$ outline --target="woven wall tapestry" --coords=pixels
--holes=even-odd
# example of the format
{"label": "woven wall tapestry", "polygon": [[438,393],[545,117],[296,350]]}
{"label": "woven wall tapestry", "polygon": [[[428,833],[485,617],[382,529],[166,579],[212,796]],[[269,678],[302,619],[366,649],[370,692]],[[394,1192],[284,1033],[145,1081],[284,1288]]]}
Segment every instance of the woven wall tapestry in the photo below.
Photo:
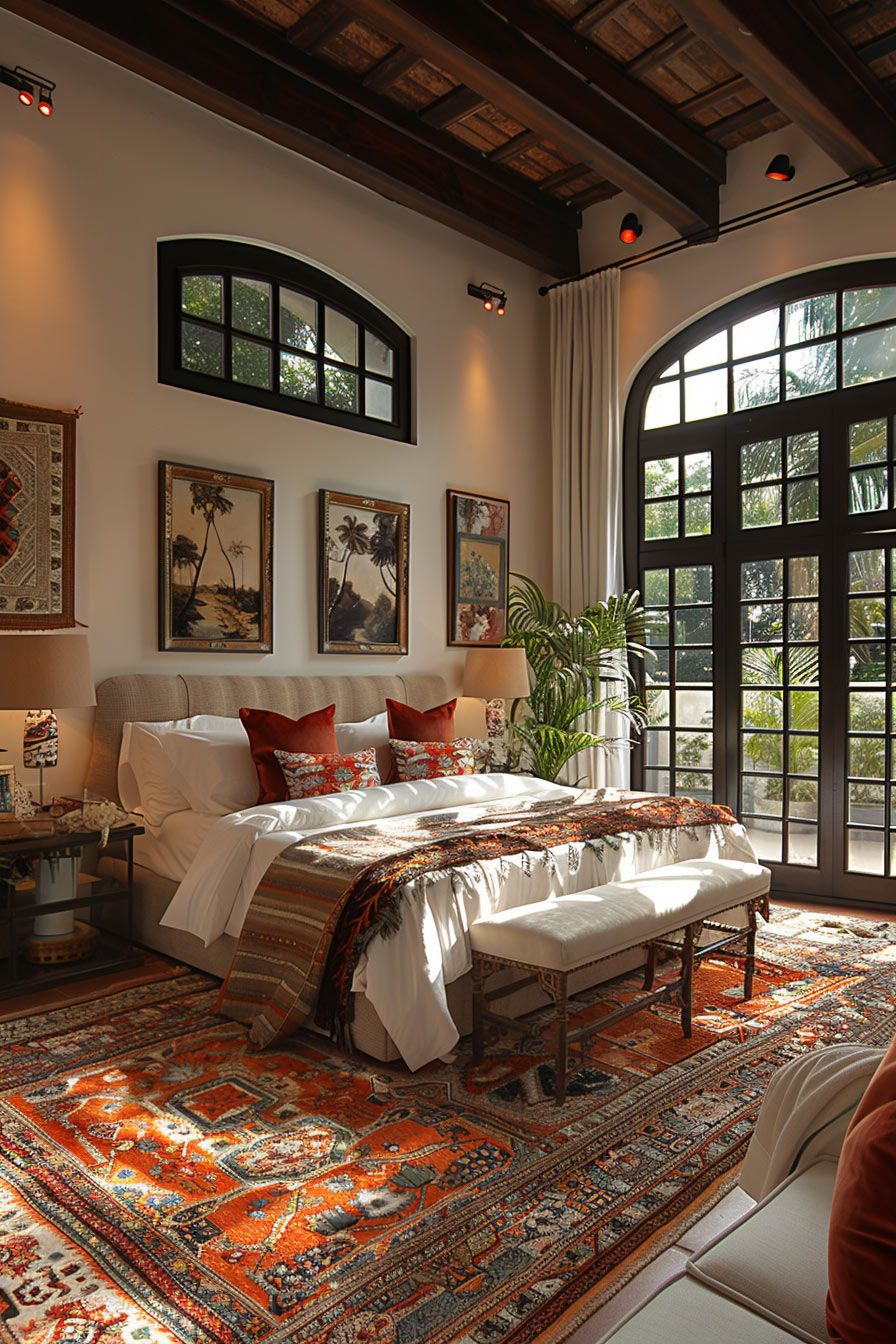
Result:
{"label": "woven wall tapestry", "polygon": [[0,629],[45,629],[74,626],[74,565],[75,413],[22,405],[0,399]]}

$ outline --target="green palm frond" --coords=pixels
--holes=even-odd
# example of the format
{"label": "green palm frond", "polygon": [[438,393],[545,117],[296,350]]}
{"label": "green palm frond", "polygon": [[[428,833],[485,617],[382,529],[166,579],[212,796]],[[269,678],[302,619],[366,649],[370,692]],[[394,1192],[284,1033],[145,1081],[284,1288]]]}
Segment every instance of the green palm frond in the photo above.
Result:
{"label": "green palm frond", "polygon": [[549,598],[530,577],[514,573],[508,601],[508,632],[504,645],[524,648],[531,672],[532,687],[525,703],[515,701],[512,712],[513,730],[526,751],[526,764],[536,775],[553,781],[570,758],[588,748],[618,746],[619,740],[593,734],[583,726],[587,717],[602,710],[620,714],[631,727],[640,728],[646,720],[645,710],[633,692],[635,683],[628,660],[653,655],[646,646],[647,618],[636,592],[628,592],[588,606],[575,617]]}

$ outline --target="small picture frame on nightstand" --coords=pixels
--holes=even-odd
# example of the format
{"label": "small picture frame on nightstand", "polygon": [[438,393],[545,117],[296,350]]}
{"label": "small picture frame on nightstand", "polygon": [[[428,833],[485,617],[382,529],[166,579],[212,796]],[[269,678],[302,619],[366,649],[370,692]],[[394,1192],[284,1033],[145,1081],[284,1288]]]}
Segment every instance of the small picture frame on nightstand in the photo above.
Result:
{"label": "small picture frame on nightstand", "polygon": [[16,786],[15,767],[10,765],[0,765],[0,821],[14,821],[16,817],[15,804],[15,790]]}

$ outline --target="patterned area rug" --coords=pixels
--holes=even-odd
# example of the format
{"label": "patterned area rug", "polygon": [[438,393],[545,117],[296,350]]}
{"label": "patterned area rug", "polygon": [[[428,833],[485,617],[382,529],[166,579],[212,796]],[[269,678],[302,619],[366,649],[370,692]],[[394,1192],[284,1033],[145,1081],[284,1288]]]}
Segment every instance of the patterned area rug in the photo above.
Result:
{"label": "patterned area rug", "polygon": [[[769,1075],[786,1059],[822,1044],[847,1039],[885,1045],[896,1023],[896,926],[778,910],[761,939],[761,967],[754,1000],[743,1005],[731,969],[705,965],[696,978],[698,1005],[693,1039],[682,1043],[671,1009],[646,1010],[598,1038],[564,1108],[553,1105],[549,1038],[538,1015],[522,1052],[495,1047],[481,1070],[472,1070],[468,1056],[417,1073],[351,1059],[310,1033],[264,1053],[248,1048],[244,1028],[213,1015],[215,988],[197,974],[0,1026],[0,1338],[20,1344],[516,1344],[562,1340],[650,1258],[676,1239],[734,1179]],[[600,1017],[632,988],[618,981],[581,999],[580,1013]]]}

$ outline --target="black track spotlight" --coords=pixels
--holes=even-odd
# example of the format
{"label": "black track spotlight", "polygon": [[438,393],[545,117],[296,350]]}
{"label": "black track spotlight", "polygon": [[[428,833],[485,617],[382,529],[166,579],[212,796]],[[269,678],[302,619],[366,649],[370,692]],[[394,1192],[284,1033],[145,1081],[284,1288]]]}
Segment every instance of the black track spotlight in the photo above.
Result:
{"label": "black track spotlight", "polygon": [[642,234],[644,228],[635,212],[629,212],[624,217],[620,225],[619,236],[621,242],[629,245],[635,243]]}
{"label": "black track spotlight", "polygon": [[45,116],[49,117],[53,110],[52,92],[56,86],[54,82],[46,79],[20,66],[14,69],[0,65],[0,85],[11,87],[17,94],[19,101],[25,106],[30,106],[35,102],[35,97],[39,96],[38,110]]}
{"label": "black track spotlight", "polygon": [[500,316],[504,315],[506,308],[506,294],[502,290],[486,281],[479,284],[468,283],[467,291],[469,295],[480,300],[485,311],[494,311]]}
{"label": "black track spotlight", "polygon": [[789,182],[795,177],[795,168],[787,155],[780,154],[773,157],[765,171],[765,176],[772,180]]}

